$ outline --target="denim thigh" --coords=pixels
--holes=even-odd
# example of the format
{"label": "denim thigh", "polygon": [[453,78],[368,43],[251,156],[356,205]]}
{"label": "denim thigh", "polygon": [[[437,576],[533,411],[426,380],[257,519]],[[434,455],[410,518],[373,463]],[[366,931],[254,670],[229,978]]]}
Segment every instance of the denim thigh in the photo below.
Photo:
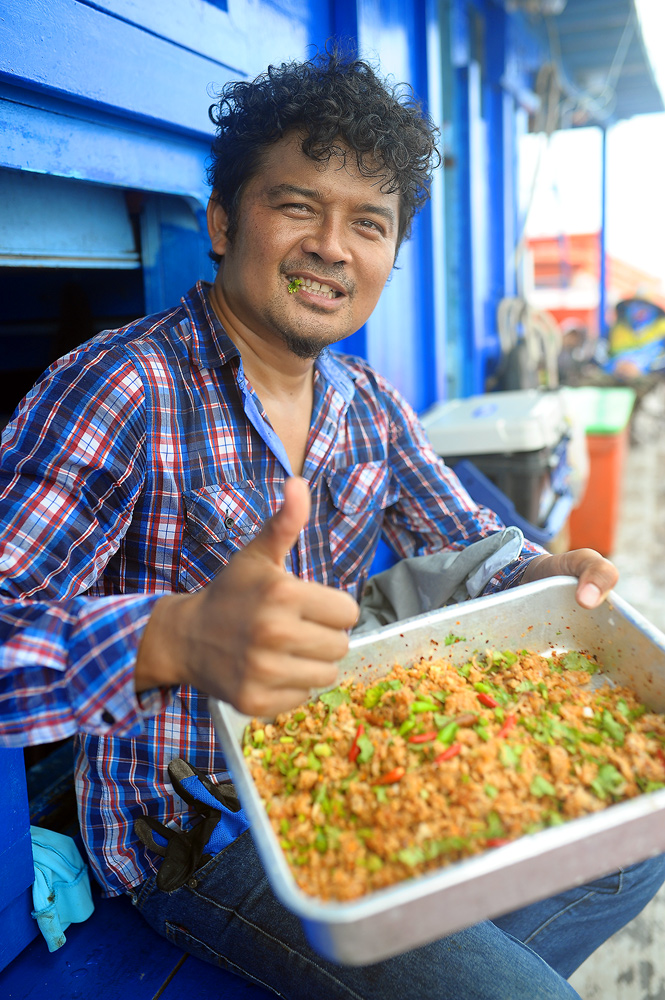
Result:
{"label": "denim thigh", "polygon": [[337,965],[322,958],[308,945],[299,920],[278,902],[269,886],[248,831],[194,874],[190,882],[170,894],[158,890],[153,876],[132,893],[135,905],[156,930],[185,951],[271,990],[275,995],[294,1000],[385,1000],[392,996],[404,1000],[574,1000],[579,994],[531,948],[490,920],[388,960],[362,967]]}
{"label": "denim thigh", "polygon": [[608,938],[635,917],[653,897],[665,881],[665,855],[659,855],[654,858],[619,870],[588,884],[578,886],[552,897],[530,905],[494,920],[496,925],[531,947],[564,977],[568,977]]}

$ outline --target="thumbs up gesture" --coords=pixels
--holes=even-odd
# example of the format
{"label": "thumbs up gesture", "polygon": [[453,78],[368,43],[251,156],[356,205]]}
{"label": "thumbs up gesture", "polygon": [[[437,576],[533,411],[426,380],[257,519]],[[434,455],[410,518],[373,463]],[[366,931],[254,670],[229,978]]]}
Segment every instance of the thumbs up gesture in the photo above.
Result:
{"label": "thumbs up gesture", "polygon": [[136,666],[135,685],[138,691],[157,685],[188,684],[226,701],[247,715],[271,716],[294,707],[307,699],[311,688],[328,686],[336,681],[336,663],[348,650],[347,632],[357,620],[358,606],[350,595],[320,584],[302,580],[286,572],[283,563],[309,516],[310,500],[307,485],[303,479],[293,478],[285,482],[284,503],[280,511],[266,523],[258,536],[236,555],[209,586],[193,594],[166,596],[156,603],[143,637]]}

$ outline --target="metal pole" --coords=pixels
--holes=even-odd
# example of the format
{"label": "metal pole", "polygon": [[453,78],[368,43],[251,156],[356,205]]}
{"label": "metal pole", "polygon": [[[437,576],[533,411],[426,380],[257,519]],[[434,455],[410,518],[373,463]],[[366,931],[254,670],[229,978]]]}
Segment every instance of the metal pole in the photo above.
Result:
{"label": "metal pole", "polygon": [[602,126],[601,167],[601,220],[599,236],[599,254],[600,258],[599,279],[599,304],[598,329],[600,337],[607,337],[608,327],[606,318],[607,300],[606,246],[607,204],[607,129]]}

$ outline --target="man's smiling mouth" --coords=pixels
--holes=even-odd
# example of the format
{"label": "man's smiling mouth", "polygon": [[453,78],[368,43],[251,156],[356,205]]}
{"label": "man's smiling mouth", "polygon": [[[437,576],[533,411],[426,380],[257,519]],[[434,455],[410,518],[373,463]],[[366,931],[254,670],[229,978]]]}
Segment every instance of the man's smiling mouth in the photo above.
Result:
{"label": "man's smiling mouth", "polygon": [[341,297],[343,293],[327,284],[308,277],[307,278],[293,277],[289,276],[289,281],[288,288],[289,292],[296,292],[302,290],[309,292],[328,299],[335,299]]}

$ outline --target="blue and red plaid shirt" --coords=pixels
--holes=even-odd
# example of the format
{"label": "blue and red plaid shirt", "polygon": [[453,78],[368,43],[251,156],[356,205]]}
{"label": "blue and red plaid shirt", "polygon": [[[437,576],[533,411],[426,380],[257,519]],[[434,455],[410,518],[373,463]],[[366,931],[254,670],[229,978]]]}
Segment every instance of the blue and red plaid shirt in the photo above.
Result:
{"label": "blue and red plaid shirt", "polygon": [[[194,819],[169,783],[167,764],[178,756],[220,779],[226,773],[203,697],[190,688],[133,695],[132,668],[145,624],[159,593],[194,590],[207,584],[279,508],[290,467],[285,453],[244,373],[240,355],[212,311],[204,285],[198,284],[174,309],[99,335],[51,367],[22,404],[5,431],[0,458],[0,736],[7,744],[59,738],[80,728],[76,777],[82,831],[94,870],[109,896],[141,883],[160,862],[134,836],[134,819],[146,813],[176,828]],[[299,577],[346,589],[359,599],[381,534],[401,558],[461,547],[503,527],[491,512],[477,507],[431,448],[412,409],[365,361],[325,351],[316,363],[312,421],[303,475],[312,490],[312,514],[291,554],[291,568]],[[521,557],[491,581],[488,591],[517,583],[529,558],[542,550],[526,544]]]}

